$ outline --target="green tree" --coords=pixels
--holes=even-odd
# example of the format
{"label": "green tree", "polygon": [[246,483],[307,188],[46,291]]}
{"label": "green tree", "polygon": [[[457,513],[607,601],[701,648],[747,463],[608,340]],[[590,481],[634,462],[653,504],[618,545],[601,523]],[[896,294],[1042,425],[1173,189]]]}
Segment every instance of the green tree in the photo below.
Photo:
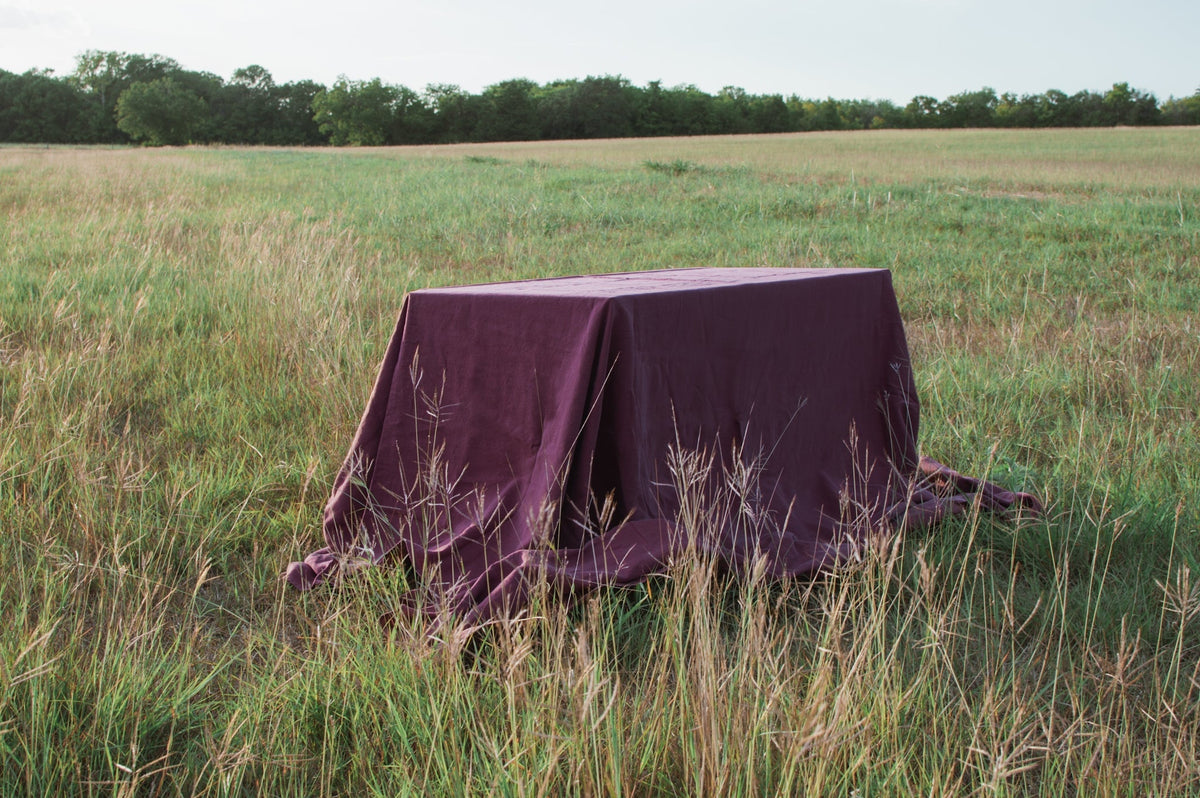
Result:
{"label": "green tree", "polygon": [[746,133],[751,130],[750,115],[750,100],[744,88],[728,85],[722,88],[712,103],[714,128],[712,132],[722,134],[733,134]]}
{"label": "green tree", "polygon": [[221,121],[215,136],[218,140],[230,143],[263,144],[279,143],[276,133],[279,121],[280,104],[273,79],[269,71],[257,64],[235,70],[231,81],[220,89]]}
{"label": "green tree", "polygon": [[1109,106],[1105,105],[1103,95],[1091,91],[1083,90],[1071,96],[1068,108],[1070,112],[1068,118],[1072,127],[1086,127],[1107,126],[1117,124]]}
{"label": "green tree", "polygon": [[536,140],[540,133],[540,121],[537,115],[534,95],[538,88],[536,84],[526,79],[513,79],[487,87],[484,91],[481,112],[475,136],[484,141],[515,141]]}
{"label": "green tree", "polygon": [[223,79],[212,73],[180,69],[168,75],[177,85],[199,97],[204,101],[207,111],[190,135],[189,140],[195,142],[221,141],[220,132],[225,125],[231,110],[224,93],[225,85]]}
{"label": "green tree", "polygon": [[704,135],[713,133],[716,127],[714,120],[714,98],[690,83],[668,89],[668,100],[672,115],[668,124],[670,130],[669,135]]}
{"label": "green tree", "polygon": [[1106,122],[1114,125],[1125,123],[1128,118],[1132,117],[1135,105],[1134,93],[1126,82],[1112,84],[1112,88],[1104,96],[1103,102],[1106,112]]}
{"label": "green tree", "polygon": [[125,68],[128,55],[113,51],[89,50],[76,57],[76,69],[68,79],[91,100],[90,137],[95,141],[113,141],[126,140],[117,127],[114,112],[117,99],[128,84]]}
{"label": "green tree", "polygon": [[658,136],[667,135],[670,128],[670,121],[671,115],[669,107],[667,91],[662,87],[661,81],[651,81],[642,93],[635,114],[634,123],[634,135],[643,136]]}
{"label": "green tree", "polygon": [[580,89],[580,82],[575,80],[553,82],[542,87],[536,94],[537,115],[540,123],[540,138],[548,140],[574,139],[583,137],[576,111]]}
{"label": "green tree", "polygon": [[39,143],[68,143],[86,140],[89,132],[89,109],[87,99],[68,83],[41,72],[31,70],[21,75],[0,71],[0,141]]}
{"label": "green tree", "polygon": [[397,85],[391,87],[393,94],[391,105],[391,123],[386,143],[391,144],[418,144],[432,142],[435,123],[432,111],[425,103],[421,95],[406,86]]}
{"label": "green tree", "polygon": [[939,104],[937,111],[941,126],[951,128],[973,128],[990,127],[995,125],[995,112],[999,101],[995,91],[989,87],[985,87],[980,90],[972,92],[964,92],[950,96]]}
{"label": "green tree", "polygon": [[848,100],[842,102],[842,115],[850,129],[875,129],[902,126],[901,112],[894,104],[887,100]]}
{"label": "green tree", "polygon": [[572,115],[576,120],[581,135],[586,138],[614,138],[631,136],[633,128],[634,105],[632,88],[628,80],[620,76],[589,76],[580,82],[573,98]]}
{"label": "green tree", "polygon": [[335,146],[378,146],[387,143],[393,123],[393,106],[397,100],[397,91],[394,87],[383,84],[378,77],[368,81],[351,81],[343,74],[330,89],[320,92],[313,98],[312,105],[314,116],[320,131],[329,137],[329,142]]}
{"label": "green tree", "polygon": [[1044,101],[1044,95],[1023,95],[1019,97],[1011,92],[1005,92],[998,97],[994,113],[995,125],[1002,127],[1032,128],[1039,125],[1040,115],[1040,103]]}
{"label": "green tree", "polygon": [[173,77],[164,77],[145,83],[135,83],[125,90],[118,99],[116,108],[118,128],[137,141],[143,141],[152,146],[188,144],[209,115],[207,104],[199,95],[181,85]]}
{"label": "green tree", "polygon": [[812,121],[810,117],[810,112],[815,112],[815,105],[794,94],[785,99],[785,104],[788,110],[788,131],[804,131],[811,130]]}
{"label": "green tree", "polygon": [[320,130],[314,116],[313,103],[317,95],[325,91],[325,87],[315,81],[304,80],[275,86],[272,91],[277,107],[276,125],[271,144],[289,144],[314,145],[327,143],[328,139]]}
{"label": "green tree", "polygon": [[1192,96],[1177,99],[1173,97],[1169,98],[1162,106],[1163,123],[1171,125],[1200,125],[1200,88]]}
{"label": "green tree", "polygon": [[1044,92],[1045,102],[1040,107],[1039,124],[1045,126],[1059,127],[1076,126],[1080,124],[1080,110],[1076,104],[1075,97],[1071,96],[1060,90],[1051,89]]}
{"label": "green tree", "polygon": [[849,127],[847,121],[843,116],[842,104],[837,100],[830,97],[818,104],[814,120],[814,130],[841,130]]}
{"label": "green tree", "polygon": [[1151,94],[1130,88],[1128,82],[1113,83],[1112,88],[1104,95],[1103,102],[1107,115],[1106,123],[1116,125],[1148,125],[1157,124],[1161,119],[1161,114],[1155,97]]}
{"label": "green tree", "polygon": [[760,133],[779,133],[789,131],[789,111],[781,95],[754,96],[750,104],[750,118],[752,131]]}
{"label": "green tree", "polygon": [[132,54],[118,51],[89,50],[76,57],[76,68],[67,80],[91,100],[91,110],[89,139],[93,141],[107,142],[128,141],[127,136],[117,127],[115,111],[118,97],[134,83],[146,83],[181,72],[183,68],[173,59],[159,55]]}
{"label": "green tree", "polygon": [[925,128],[937,127],[940,123],[939,109],[940,105],[937,99],[926,95],[917,95],[909,102],[904,111],[903,119],[906,127]]}
{"label": "green tree", "polygon": [[423,99],[432,116],[432,127],[430,134],[433,140],[442,143],[455,143],[469,141],[477,125],[478,96],[468,94],[457,85],[451,84],[428,84],[423,95]]}

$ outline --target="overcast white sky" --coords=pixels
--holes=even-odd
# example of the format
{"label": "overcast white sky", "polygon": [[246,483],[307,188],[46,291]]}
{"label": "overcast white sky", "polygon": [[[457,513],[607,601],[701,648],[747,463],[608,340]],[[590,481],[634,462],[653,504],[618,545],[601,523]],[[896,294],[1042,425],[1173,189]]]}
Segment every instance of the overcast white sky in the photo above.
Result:
{"label": "overcast white sky", "polygon": [[1200,0],[725,0],[611,0],[584,4],[550,0],[398,0],[388,3],[365,0],[194,0],[0,0],[0,69],[17,72],[39,67],[69,74],[79,53],[92,48],[169,56],[188,68],[229,78],[235,69],[255,63],[267,68],[279,83],[310,78],[328,86],[342,73],[353,79],[377,78],[419,90],[429,83],[454,83],[471,92],[508,78],[523,77],[539,82],[617,73],[640,85],[659,79],[667,86],[690,82],[711,93],[732,84],[751,92],[818,97],[890,99],[902,105],[918,93],[938,97],[990,85],[999,92],[1104,90],[1121,80],[1164,99],[1200,90]]}

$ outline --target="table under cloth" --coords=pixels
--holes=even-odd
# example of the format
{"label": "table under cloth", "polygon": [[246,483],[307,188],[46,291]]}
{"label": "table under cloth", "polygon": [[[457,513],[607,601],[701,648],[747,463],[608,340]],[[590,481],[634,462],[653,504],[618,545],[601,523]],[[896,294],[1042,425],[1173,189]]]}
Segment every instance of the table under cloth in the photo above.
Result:
{"label": "table under cloth", "polygon": [[523,608],[531,585],[543,579],[567,592],[641,580],[684,552],[704,551],[734,569],[758,559],[772,576],[800,575],[851,555],[871,532],[906,519],[923,523],[980,502],[990,509],[1037,508],[1036,499],[962,476],[917,454],[919,409],[905,337],[889,271],[878,269],[702,268],[545,279],[414,291],[407,295],[363,418],[324,512],[325,547],[288,567],[287,580],[302,590],[347,568],[399,557],[421,589],[415,606],[473,623]]}

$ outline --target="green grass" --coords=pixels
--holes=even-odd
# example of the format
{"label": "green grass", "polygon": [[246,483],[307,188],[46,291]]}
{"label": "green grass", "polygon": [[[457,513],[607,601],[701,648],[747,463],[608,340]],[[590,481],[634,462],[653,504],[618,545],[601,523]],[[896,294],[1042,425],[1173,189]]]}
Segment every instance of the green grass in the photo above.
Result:
{"label": "green grass", "polygon": [[[907,132],[363,150],[190,149],[170,151],[0,148],[0,795],[85,794],[964,794],[1200,793],[1200,326],[1200,140],[1192,130]],[[571,610],[536,601],[531,620],[500,624],[471,641],[430,641],[405,627],[387,636],[377,622],[404,590],[395,570],[374,569],[343,589],[294,594],[279,581],[283,566],[319,545],[320,509],[360,415],[405,291],[456,283],[667,266],[882,266],[892,269],[918,376],[924,453],[1047,499],[1046,519],[1018,527],[978,515],[886,542],[862,563],[815,580],[726,582],[700,561],[633,590],[597,594]]]}

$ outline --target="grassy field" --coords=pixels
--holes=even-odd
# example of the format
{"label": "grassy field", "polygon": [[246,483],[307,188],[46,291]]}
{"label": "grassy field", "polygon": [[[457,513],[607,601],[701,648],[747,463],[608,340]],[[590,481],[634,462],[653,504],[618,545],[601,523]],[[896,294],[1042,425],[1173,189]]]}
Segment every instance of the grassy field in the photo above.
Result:
{"label": "grassy field", "polygon": [[[1200,132],[1185,129],[907,132],[348,150],[0,148],[0,795],[794,794],[1200,794]],[[285,564],[320,545],[320,509],[356,426],[405,291],[426,286],[585,272],[709,266],[885,266],[893,271],[923,405],[923,453],[1046,499],[1045,519],[1017,526],[978,515],[885,541],[862,562],[816,579],[777,584],[715,577],[709,563],[693,563],[637,589],[600,593],[570,609],[536,601],[531,618],[497,625],[473,640],[430,640],[405,628],[386,638],[377,620],[404,589],[393,570],[372,569],[341,589],[295,594],[279,580]]]}

